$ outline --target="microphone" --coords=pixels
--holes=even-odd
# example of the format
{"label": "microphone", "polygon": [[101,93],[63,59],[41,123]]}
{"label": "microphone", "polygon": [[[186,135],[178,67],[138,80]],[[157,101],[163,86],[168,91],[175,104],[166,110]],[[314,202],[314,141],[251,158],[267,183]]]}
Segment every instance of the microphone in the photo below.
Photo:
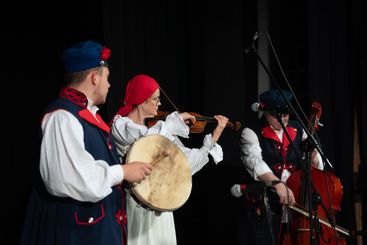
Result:
{"label": "microphone", "polygon": [[279,115],[277,114],[283,115],[290,114],[290,111],[288,105],[275,107],[268,107],[264,105],[257,102],[256,102],[251,105],[251,110],[255,112],[263,111],[267,111],[275,115]]}
{"label": "microphone", "polygon": [[264,106],[257,102],[256,102],[252,104],[251,107],[252,111],[257,112],[261,111],[265,111],[265,110]]}
{"label": "microphone", "polygon": [[240,197],[244,194],[246,194],[252,192],[256,192],[263,191],[266,187],[271,186],[271,184],[269,185],[262,181],[258,181],[253,184],[245,185],[247,184],[236,184],[231,187],[231,194],[235,197]]}
{"label": "microphone", "polygon": [[258,32],[255,32],[255,33],[252,40],[251,44],[245,49],[245,53],[248,54],[253,47],[255,42],[258,38]]}

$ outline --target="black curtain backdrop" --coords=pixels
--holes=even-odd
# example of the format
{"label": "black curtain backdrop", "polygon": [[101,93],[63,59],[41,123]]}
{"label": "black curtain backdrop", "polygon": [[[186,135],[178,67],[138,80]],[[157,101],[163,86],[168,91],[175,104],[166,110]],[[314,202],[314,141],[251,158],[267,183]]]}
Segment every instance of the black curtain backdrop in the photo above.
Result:
{"label": "black curtain backdrop", "polygon": [[[257,27],[259,10],[255,1],[236,0],[224,2],[208,1],[121,1],[103,0],[77,2],[68,0],[49,3],[7,3],[3,8],[11,17],[1,17],[3,46],[3,103],[3,163],[1,183],[5,192],[3,200],[5,219],[1,233],[1,241],[5,244],[16,244],[19,238],[30,188],[30,165],[37,157],[37,134],[41,115],[45,106],[56,97],[63,81],[60,57],[62,51],[74,43],[88,39],[99,41],[112,49],[111,87],[107,103],[101,107],[101,114],[108,122],[120,106],[126,84],[131,77],[139,72],[154,76],[180,111],[191,111],[207,116],[222,114],[228,116],[232,122],[241,121],[242,127],[256,123],[257,115],[250,110],[250,105],[257,100],[258,87],[257,83],[258,67],[256,56],[252,53],[245,55],[243,51],[249,45],[254,34],[261,27]],[[366,37],[360,24],[366,17],[358,1],[268,1],[268,32],[285,73],[306,114],[310,112],[311,102],[319,100],[323,109],[321,121],[325,126],[320,128],[318,132],[324,152],[334,167],[334,173],[342,181],[344,194],[341,205],[342,211],[337,214],[338,225],[351,230],[355,228],[354,204],[355,188],[353,182],[364,183],[353,176],[353,137],[355,112],[359,128],[361,163],[365,168],[367,147],[365,126],[367,122],[366,79]],[[199,172],[193,176],[193,189],[189,199],[175,214],[177,236],[179,245],[196,244],[238,244],[241,231],[238,227],[242,201],[231,196],[230,189],[232,185],[242,183],[245,170],[239,158],[238,141],[240,132],[227,128],[219,141],[224,151],[224,161],[216,165],[211,161]],[[282,86],[287,88],[271,49],[268,55],[271,62],[270,69]],[[184,141],[188,146],[199,147],[205,134],[197,134]],[[162,110],[171,111],[175,109],[163,98]],[[209,134],[215,125],[208,123],[205,132]],[[261,31],[259,38],[266,39]],[[366,193],[366,189],[360,188],[360,192]]]}

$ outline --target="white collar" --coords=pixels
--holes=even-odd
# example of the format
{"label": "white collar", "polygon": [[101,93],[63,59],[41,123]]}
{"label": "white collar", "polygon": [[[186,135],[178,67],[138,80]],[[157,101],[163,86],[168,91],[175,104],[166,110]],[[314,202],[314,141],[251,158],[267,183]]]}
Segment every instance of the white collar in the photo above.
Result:
{"label": "white collar", "polygon": [[98,113],[99,108],[93,104],[93,100],[89,98],[87,98],[88,102],[87,107],[88,110],[92,112],[93,115],[96,115],[97,111]]}

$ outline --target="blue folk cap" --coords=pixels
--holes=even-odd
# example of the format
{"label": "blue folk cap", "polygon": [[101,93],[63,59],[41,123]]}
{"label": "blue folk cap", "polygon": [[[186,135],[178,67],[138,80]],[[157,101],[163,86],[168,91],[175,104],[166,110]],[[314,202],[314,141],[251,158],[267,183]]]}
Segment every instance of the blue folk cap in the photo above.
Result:
{"label": "blue folk cap", "polygon": [[[260,94],[259,98],[261,105],[263,108],[265,110],[277,112],[281,112],[287,114],[288,112],[288,105],[286,100],[284,100],[278,89],[270,89]],[[292,100],[293,96],[291,92],[285,90],[281,90],[282,93],[287,100],[290,101]]]}
{"label": "blue folk cap", "polygon": [[102,66],[108,66],[107,60],[110,58],[111,52],[109,49],[96,42],[88,40],[88,41],[78,43],[67,49],[63,53],[61,58],[64,65],[65,72],[68,73],[78,72],[97,67]]}

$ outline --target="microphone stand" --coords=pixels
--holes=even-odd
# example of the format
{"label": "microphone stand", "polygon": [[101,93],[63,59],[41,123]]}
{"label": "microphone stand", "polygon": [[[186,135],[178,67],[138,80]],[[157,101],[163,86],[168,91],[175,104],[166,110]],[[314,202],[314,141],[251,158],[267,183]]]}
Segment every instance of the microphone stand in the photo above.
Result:
{"label": "microphone stand", "polygon": [[[280,86],[278,82],[273,75],[268,69],[263,61],[259,55],[253,41],[248,49],[244,50],[246,54],[252,50],[255,54],[259,62],[268,75],[274,82],[280,94],[289,107],[292,111],[297,120],[301,125],[303,129],[306,133],[308,137],[307,138],[312,147],[316,148],[320,154],[324,163],[327,162],[332,169],[332,166],[319,146],[319,145],[313,136],[309,131],[302,121],[294,108],[288,99],[284,95]],[[309,215],[310,235],[311,233],[310,240],[310,244],[314,245],[316,241],[319,242],[319,238],[315,239],[313,235],[314,233],[313,215],[312,212],[313,210],[317,210],[317,204],[315,208],[313,204],[312,198],[309,201],[309,210],[308,208]],[[316,189],[311,180],[310,164],[311,162],[311,152],[310,157],[309,164],[300,164],[306,174],[306,178],[308,186],[307,189],[308,193],[308,197],[312,197],[311,191],[311,187],[315,194],[316,193]],[[278,113],[276,116],[286,135],[292,147],[295,151],[295,147],[281,119],[281,113]],[[331,217],[328,211],[325,209],[327,216],[330,223],[335,228],[334,220],[329,217]],[[324,164],[325,170],[326,168],[326,164]],[[309,165],[309,167],[303,166],[305,165]],[[321,197],[320,200],[322,202]]]}
{"label": "microphone stand", "polygon": [[[315,243],[314,232],[314,227],[312,211],[310,210],[317,210],[317,206],[313,208],[313,202],[309,201],[308,203],[309,219],[310,241],[310,245],[315,245],[320,243]],[[305,182],[306,184],[306,192],[308,196],[308,200],[313,200],[311,199],[312,195],[310,190],[311,180],[310,169],[311,161],[307,161],[306,164],[301,164],[305,171],[303,172],[307,173]],[[297,152],[288,132],[282,120],[281,120],[283,113],[274,111],[275,115],[285,134],[287,138],[291,145],[292,149],[296,152]],[[310,152],[308,152],[306,156],[310,156]]]}
{"label": "microphone stand", "polygon": [[[306,169],[305,174],[306,172],[305,184],[306,192],[308,196],[307,202],[309,213],[310,238],[310,245],[316,244],[320,244],[320,228],[318,224],[317,206],[321,201],[321,197],[313,185],[311,178],[311,162],[312,148],[310,143],[307,140],[301,144],[301,148],[303,151],[303,165]],[[313,210],[313,216],[311,211],[309,210]],[[312,192],[310,187],[312,186]]]}
{"label": "microphone stand", "polygon": [[272,245],[276,245],[276,243],[273,228],[272,223],[273,223],[272,219],[271,208],[269,204],[269,200],[268,198],[267,191],[266,187],[264,187],[263,192],[263,199],[264,203],[265,211],[267,218],[269,231],[272,243]]}

